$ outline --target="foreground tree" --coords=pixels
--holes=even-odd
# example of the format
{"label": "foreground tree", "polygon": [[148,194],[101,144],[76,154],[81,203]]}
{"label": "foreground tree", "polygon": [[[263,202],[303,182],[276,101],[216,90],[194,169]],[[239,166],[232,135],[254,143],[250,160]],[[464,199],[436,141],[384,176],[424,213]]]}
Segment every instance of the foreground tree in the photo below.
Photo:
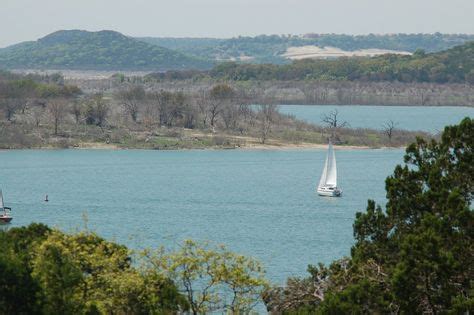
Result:
{"label": "foreground tree", "polygon": [[[323,278],[313,276],[319,274],[321,268],[307,280],[313,286],[323,289],[321,294],[306,294],[303,302],[302,295],[296,294],[297,298],[290,298],[298,286],[290,286],[275,293],[275,289],[269,292],[266,305],[273,311],[299,312],[303,310],[325,314],[362,313],[425,313],[429,314],[446,313],[466,313],[474,308],[473,284],[474,274],[474,212],[471,207],[474,189],[474,121],[466,117],[459,125],[446,127],[439,142],[420,139],[406,149],[405,166],[397,166],[393,175],[386,179],[387,203],[385,211],[373,201],[369,201],[366,213],[357,213],[354,228],[356,242],[351,252],[351,259],[342,265],[337,263],[332,264]],[[294,302],[290,305],[282,303],[290,300]]]}
{"label": "foreground tree", "polygon": [[33,252],[34,244],[45,239],[50,230],[45,226],[41,224],[31,224],[29,227],[15,228],[5,232],[0,231],[0,242],[2,246],[0,253],[0,314],[42,314],[42,309],[43,295],[40,289],[40,285],[31,275],[32,268],[31,263]]}
{"label": "foreground tree", "polygon": [[45,298],[45,302],[43,312],[47,314],[76,314],[85,307],[84,301],[80,296],[80,291],[79,284],[84,280],[79,265],[75,262],[72,254],[63,244],[52,239],[47,239],[39,248],[33,263],[34,267],[33,276],[39,283]]}
{"label": "foreground tree", "polygon": [[148,262],[155,267],[157,271],[163,272],[165,276],[173,279],[187,297],[192,314],[198,314],[221,311],[229,311],[235,314],[240,313],[248,313],[260,301],[260,297],[267,285],[264,275],[264,271],[259,262],[254,259],[232,253],[222,246],[214,248],[210,247],[206,244],[200,244],[187,239],[178,251],[171,253],[167,253],[162,250],[155,252],[145,252]]}
{"label": "foreground tree", "polygon": [[51,230],[43,225],[33,224],[27,227],[10,229],[6,232],[0,230],[0,240],[2,247],[0,254],[0,314],[162,314],[170,314],[188,311],[188,303],[171,280],[164,277],[153,269],[142,266],[132,266],[132,257],[126,247],[105,240],[90,232],[83,232],[75,234],[66,234],[56,230]]}
{"label": "foreground tree", "polygon": [[472,294],[474,274],[474,250],[472,246],[474,239],[474,213],[471,208],[474,180],[474,121],[466,117],[458,126],[446,127],[440,142],[419,140],[407,148],[404,167],[397,166],[393,175],[386,180],[386,187],[388,200],[386,213],[382,212],[381,207],[370,201],[366,213],[358,213],[354,225],[354,232],[357,242],[353,250],[353,256],[356,262],[371,259],[387,269],[387,282],[395,302],[403,312],[413,311],[435,313],[465,309],[474,302]]}

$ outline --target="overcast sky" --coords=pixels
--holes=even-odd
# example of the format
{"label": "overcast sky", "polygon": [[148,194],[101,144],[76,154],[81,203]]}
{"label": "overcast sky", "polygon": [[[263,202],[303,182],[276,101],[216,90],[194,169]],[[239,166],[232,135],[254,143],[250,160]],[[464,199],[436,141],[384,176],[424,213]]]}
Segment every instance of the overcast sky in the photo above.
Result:
{"label": "overcast sky", "polygon": [[231,37],[241,35],[276,34],[333,33],[363,34],[372,33],[474,33],[474,0],[283,0],[0,0],[0,47],[27,40],[35,40],[57,30],[64,29],[83,29],[92,31],[106,29],[115,30],[131,36],[216,37]]}

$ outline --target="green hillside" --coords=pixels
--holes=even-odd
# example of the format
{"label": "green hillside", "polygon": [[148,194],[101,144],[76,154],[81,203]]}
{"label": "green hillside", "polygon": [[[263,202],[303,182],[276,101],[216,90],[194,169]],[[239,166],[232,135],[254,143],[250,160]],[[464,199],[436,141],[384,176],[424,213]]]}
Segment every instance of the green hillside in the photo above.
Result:
{"label": "green hillside", "polygon": [[13,69],[66,69],[89,70],[149,70],[160,71],[174,69],[207,69],[213,64],[203,58],[192,57],[180,52],[142,42],[113,31],[90,32],[77,30],[68,30],[66,31],[58,31],[36,41],[20,43],[0,50],[0,68]]}
{"label": "green hillside", "polygon": [[309,80],[326,81],[369,81],[374,82],[385,81],[414,82],[449,83],[465,83],[474,84],[474,41],[440,52],[432,53],[426,53],[422,50],[415,51],[413,55],[405,55],[389,54],[373,57],[347,57],[332,59],[305,59],[282,65],[272,64],[256,64],[229,62],[217,64],[210,72],[172,71],[165,73],[153,73],[148,76],[158,79],[188,79],[208,76],[214,79],[221,80],[241,81],[258,80],[263,81],[270,80],[293,81]]}
{"label": "green hillside", "polygon": [[428,52],[436,52],[448,49],[474,39],[474,35],[458,34],[437,34],[398,34],[376,35],[372,34],[366,35],[324,34],[308,34],[303,36],[285,35],[262,35],[254,37],[239,37],[227,39],[199,38],[155,38],[147,37],[138,39],[151,44],[157,45],[199,57],[212,58],[216,60],[239,60],[242,56],[251,57],[250,62],[255,63],[288,63],[289,61],[281,56],[289,47],[307,46],[334,47],[349,51],[372,48],[413,52],[420,48]]}

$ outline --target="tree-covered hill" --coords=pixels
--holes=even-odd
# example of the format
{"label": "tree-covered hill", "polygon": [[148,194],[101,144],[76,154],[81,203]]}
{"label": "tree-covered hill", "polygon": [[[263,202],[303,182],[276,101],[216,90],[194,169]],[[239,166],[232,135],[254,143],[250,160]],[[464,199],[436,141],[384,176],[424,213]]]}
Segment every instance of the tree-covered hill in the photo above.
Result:
{"label": "tree-covered hill", "polygon": [[364,57],[342,58],[327,60],[318,60],[304,59],[285,65],[224,63],[216,66],[209,74],[215,78],[239,81],[254,80],[281,80],[285,81],[300,80],[316,80],[327,81],[338,80],[361,81],[388,81],[411,82],[460,83],[467,83],[474,84],[474,41],[444,51],[428,54],[421,50],[416,51],[412,56],[406,56],[390,54],[370,58]]}
{"label": "tree-covered hill", "polygon": [[244,59],[254,63],[284,63],[289,61],[281,55],[290,47],[312,46],[325,47],[334,47],[349,51],[353,51],[361,49],[381,49],[413,52],[420,48],[428,52],[436,52],[448,49],[474,39],[474,35],[458,34],[396,34],[376,35],[372,34],[366,35],[324,34],[308,34],[303,36],[287,35],[262,35],[254,37],[238,37],[227,39],[203,38],[157,38],[147,37],[138,39],[145,42],[175,50],[191,55],[219,60],[240,60],[244,55]]}
{"label": "tree-covered hill", "polygon": [[180,52],[142,42],[113,31],[106,31],[92,32],[77,30],[65,30],[50,34],[36,41],[24,42],[0,50],[0,68],[13,69],[66,69],[89,70],[148,70],[161,71],[173,69],[205,69],[212,66],[211,62],[202,58],[192,57]]}

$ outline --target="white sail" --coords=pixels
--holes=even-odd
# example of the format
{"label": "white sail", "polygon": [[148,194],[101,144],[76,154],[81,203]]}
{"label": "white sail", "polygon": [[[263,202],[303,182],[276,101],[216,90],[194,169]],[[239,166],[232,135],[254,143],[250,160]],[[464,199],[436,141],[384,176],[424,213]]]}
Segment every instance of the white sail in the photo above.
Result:
{"label": "white sail", "polygon": [[332,144],[333,143],[329,142],[328,150],[325,163],[321,177],[318,188],[319,187],[330,186],[337,186],[337,173],[335,156]]}
{"label": "white sail", "polygon": [[325,185],[326,183],[327,174],[328,162],[329,154],[327,154],[326,158],[325,163],[318,187],[321,187]]}
{"label": "white sail", "polygon": [[331,143],[329,143],[328,156],[329,163],[328,168],[326,181],[326,185],[333,186],[337,187],[337,171],[335,154]]}
{"label": "white sail", "polygon": [[4,206],[3,197],[2,191],[0,189],[0,210],[3,210]]}

